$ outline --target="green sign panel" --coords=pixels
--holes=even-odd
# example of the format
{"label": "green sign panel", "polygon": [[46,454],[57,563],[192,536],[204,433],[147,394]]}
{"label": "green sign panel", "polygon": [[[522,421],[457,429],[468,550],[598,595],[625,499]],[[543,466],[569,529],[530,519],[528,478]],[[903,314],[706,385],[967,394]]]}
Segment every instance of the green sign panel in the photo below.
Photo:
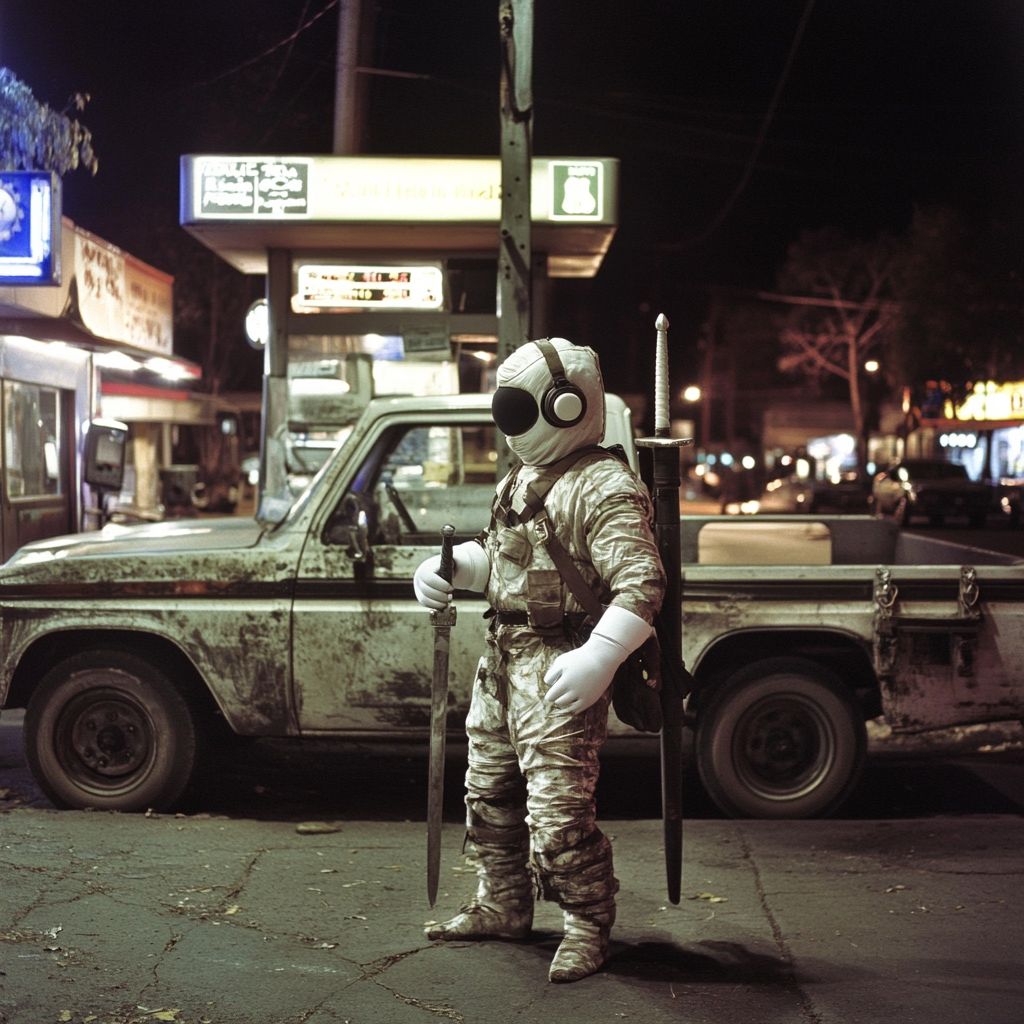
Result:
{"label": "green sign panel", "polygon": [[552,190],[550,218],[556,221],[600,221],[603,216],[603,193],[604,189],[603,164],[599,161],[553,161],[549,164]]}

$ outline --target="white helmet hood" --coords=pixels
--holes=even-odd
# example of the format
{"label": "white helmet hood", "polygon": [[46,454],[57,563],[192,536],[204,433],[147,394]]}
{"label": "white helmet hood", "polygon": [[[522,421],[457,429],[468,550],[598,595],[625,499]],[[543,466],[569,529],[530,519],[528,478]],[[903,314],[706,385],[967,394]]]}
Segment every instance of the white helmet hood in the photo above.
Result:
{"label": "white helmet hood", "polygon": [[597,354],[588,347],[577,346],[562,338],[550,338],[550,342],[562,363],[567,381],[582,392],[586,402],[586,408],[578,422],[562,427],[554,425],[539,412],[545,395],[554,383],[552,374],[544,355],[535,341],[518,348],[497,370],[497,389],[516,389],[532,396],[538,411],[534,422],[522,432],[506,436],[510,449],[527,466],[546,466],[578,448],[599,443],[604,434],[604,388]]}

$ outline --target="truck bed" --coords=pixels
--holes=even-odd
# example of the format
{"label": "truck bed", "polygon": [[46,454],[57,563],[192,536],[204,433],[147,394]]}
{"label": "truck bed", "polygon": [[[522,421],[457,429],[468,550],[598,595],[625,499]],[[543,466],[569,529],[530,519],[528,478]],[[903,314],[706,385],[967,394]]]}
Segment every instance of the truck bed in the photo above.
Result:
{"label": "truck bed", "polygon": [[765,515],[754,518],[686,515],[680,517],[682,565],[887,565],[891,566],[928,565],[1012,565],[1024,562],[1021,557],[903,532],[893,522],[865,515]]}

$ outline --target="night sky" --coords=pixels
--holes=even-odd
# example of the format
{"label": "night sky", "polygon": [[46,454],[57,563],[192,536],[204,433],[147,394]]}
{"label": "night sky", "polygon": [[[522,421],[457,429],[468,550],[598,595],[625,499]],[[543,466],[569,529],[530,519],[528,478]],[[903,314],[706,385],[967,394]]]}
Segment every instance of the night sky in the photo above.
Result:
{"label": "night sky", "polygon": [[[705,286],[768,287],[800,231],[834,224],[857,236],[905,229],[915,204],[949,204],[985,221],[1024,222],[1022,147],[1024,140],[1024,5],[1010,0],[816,0],[749,181],[720,227],[703,237],[743,177],[808,0],[683,0],[627,4],[596,0],[537,0],[534,52],[535,153],[612,156],[622,159],[621,227],[596,280],[556,282],[554,330],[598,349],[608,370],[636,334],[653,339],[653,316],[662,309],[670,316],[685,363],[707,300]],[[101,166],[95,179],[78,170],[65,177],[65,211],[74,221],[160,266],[158,247],[148,247],[144,223],[177,220],[178,155],[189,152],[330,152],[337,11],[330,10],[292,44],[242,67],[322,9],[328,0],[177,0],[172,5],[123,0],[4,0],[0,13],[0,58],[44,101],[61,110],[74,91],[92,94],[81,119],[92,131]],[[371,66],[425,77],[370,76],[364,152],[493,155],[498,148],[498,0],[380,0]]]}

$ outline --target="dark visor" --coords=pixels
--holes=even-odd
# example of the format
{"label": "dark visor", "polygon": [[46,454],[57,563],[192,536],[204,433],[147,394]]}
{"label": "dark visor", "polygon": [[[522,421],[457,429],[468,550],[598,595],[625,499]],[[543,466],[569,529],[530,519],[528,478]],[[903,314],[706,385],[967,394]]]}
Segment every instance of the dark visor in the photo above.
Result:
{"label": "dark visor", "polygon": [[539,415],[539,407],[534,397],[527,391],[514,387],[499,387],[495,392],[492,399],[492,414],[496,424],[503,434],[513,437],[524,433],[536,423]]}

